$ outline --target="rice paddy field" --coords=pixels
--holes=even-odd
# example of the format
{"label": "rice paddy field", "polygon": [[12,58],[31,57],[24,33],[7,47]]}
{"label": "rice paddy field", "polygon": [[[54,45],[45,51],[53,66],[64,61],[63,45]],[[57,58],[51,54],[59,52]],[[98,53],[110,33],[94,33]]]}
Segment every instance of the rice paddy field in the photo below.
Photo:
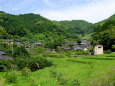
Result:
{"label": "rice paddy field", "polygon": [[95,56],[88,56],[75,58],[73,57],[69,58],[63,57],[58,58],[52,57],[53,58],[48,58],[48,60],[52,61],[54,65],[53,66],[44,68],[34,72],[30,72],[27,68],[25,71],[16,71],[0,72],[0,86],[115,86],[115,53],[111,53],[113,54],[107,54]]}

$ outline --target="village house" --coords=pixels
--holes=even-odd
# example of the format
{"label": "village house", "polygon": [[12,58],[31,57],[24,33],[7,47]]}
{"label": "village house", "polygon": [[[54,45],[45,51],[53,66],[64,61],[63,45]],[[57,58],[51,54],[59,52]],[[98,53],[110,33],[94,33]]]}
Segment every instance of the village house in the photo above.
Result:
{"label": "village house", "polygon": [[80,44],[81,45],[85,45],[89,43],[89,41],[85,39],[83,39]]}
{"label": "village house", "polygon": [[37,43],[36,43],[31,44],[35,47],[43,46],[42,47],[44,46],[43,43],[39,42]]}
{"label": "village house", "polygon": [[86,46],[74,46],[73,45],[72,50],[84,50],[84,51],[88,50],[88,47]]}
{"label": "village house", "polygon": [[12,58],[5,56],[8,55],[4,52],[0,50],[0,59],[8,60],[12,60]]}

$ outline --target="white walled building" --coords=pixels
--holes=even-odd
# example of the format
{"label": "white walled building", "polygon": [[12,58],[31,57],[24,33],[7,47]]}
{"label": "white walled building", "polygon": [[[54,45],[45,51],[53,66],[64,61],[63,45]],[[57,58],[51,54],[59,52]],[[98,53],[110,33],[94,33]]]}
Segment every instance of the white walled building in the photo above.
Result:
{"label": "white walled building", "polygon": [[94,48],[94,55],[98,55],[103,54],[103,45],[96,45]]}

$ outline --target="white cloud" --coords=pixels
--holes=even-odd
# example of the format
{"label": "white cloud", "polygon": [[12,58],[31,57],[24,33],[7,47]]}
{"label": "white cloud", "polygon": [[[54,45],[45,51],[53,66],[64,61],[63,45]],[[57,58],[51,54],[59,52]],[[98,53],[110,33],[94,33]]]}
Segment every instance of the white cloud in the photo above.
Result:
{"label": "white cloud", "polygon": [[[94,2],[89,4],[81,5],[77,6],[79,5],[72,7],[68,7],[65,9],[54,10],[50,10],[42,11],[40,14],[47,18],[51,19],[52,20],[79,20],[77,19],[82,20],[84,20],[95,23],[96,22],[100,21],[107,18],[115,13],[115,0],[94,0]],[[50,0],[46,0],[44,1],[48,1]]]}

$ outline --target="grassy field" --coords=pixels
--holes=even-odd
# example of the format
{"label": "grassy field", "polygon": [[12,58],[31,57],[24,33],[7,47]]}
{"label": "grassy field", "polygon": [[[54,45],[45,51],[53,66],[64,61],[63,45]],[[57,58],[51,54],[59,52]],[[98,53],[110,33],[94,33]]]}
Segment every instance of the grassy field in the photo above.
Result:
{"label": "grassy field", "polygon": [[51,61],[53,61],[54,65],[50,67],[45,68],[34,72],[28,72],[25,74],[24,75],[22,71],[18,71],[4,72],[5,73],[1,72],[0,75],[0,86],[115,86],[115,53],[111,54],[108,54],[96,56],[91,56],[76,58],[62,58],[64,57],[58,58],[47,58]]}

